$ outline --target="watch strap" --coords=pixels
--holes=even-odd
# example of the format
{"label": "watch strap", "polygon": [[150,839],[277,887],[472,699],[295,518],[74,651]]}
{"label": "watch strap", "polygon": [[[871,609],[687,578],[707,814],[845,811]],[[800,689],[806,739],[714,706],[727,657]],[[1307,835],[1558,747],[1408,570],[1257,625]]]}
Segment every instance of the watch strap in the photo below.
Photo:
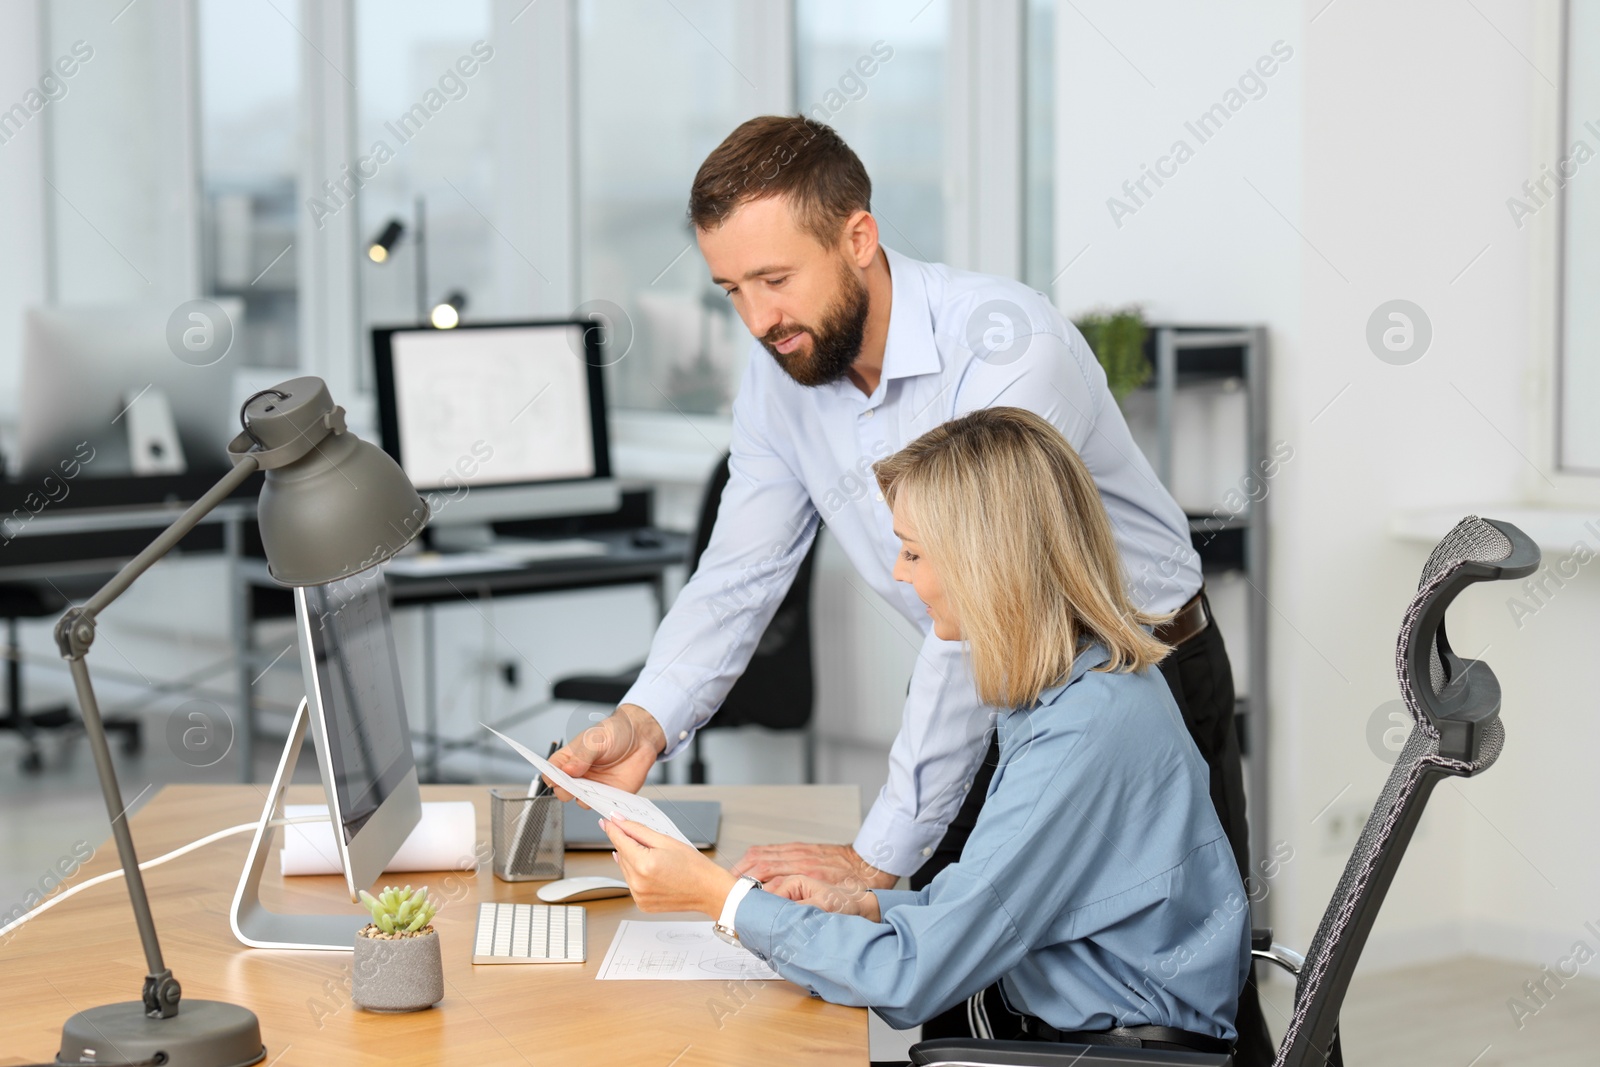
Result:
{"label": "watch strap", "polygon": [[718,922],[715,924],[718,930],[731,938],[737,939],[735,923],[737,911],[740,903],[750,891],[761,887],[761,883],[752,877],[745,876],[736,881],[725,899]]}

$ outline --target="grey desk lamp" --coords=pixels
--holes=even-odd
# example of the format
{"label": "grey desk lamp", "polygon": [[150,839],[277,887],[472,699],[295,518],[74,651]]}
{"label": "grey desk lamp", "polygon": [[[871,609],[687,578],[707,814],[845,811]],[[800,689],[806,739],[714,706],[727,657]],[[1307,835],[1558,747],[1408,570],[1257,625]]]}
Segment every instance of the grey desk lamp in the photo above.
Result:
{"label": "grey desk lamp", "polygon": [[258,507],[258,523],[271,575],[286,586],[323,585],[386,561],[413,540],[429,519],[428,507],[390,456],[346,430],[343,409],[334,404],[322,379],[302,376],[251,396],[241,410],[242,433],[228,445],[233,468],[89,600],[65,613],[56,628],[56,641],[71,671],[147,962],[142,1001],[104,1005],[74,1014],[65,1024],[58,1062],[65,1064],[161,1064],[170,1067],[246,1067],[266,1058],[258,1020],[249,1009],[219,1001],[189,1000],[181,1004],[179,983],[164,963],[85,657],[94,639],[97,616],[258,469],[267,472]]}

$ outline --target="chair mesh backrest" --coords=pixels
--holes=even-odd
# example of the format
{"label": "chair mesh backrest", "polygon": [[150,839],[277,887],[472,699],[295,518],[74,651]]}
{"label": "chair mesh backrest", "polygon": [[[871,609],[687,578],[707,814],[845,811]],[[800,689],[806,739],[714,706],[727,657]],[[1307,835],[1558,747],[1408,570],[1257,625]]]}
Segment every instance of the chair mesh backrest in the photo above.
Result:
{"label": "chair mesh backrest", "polygon": [[[1506,535],[1474,515],[1458,524],[1434,549],[1424,568],[1417,592],[1406,609],[1397,643],[1396,662],[1402,694],[1416,724],[1362,832],[1311,943],[1297,985],[1294,1012],[1274,1066],[1324,1062],[1328,1047],[1311,1048],[1313,1025],[1329,1015],[1336,1020],[1340,1005],[1323,1003],[1334,962],[1348,946],[1350,934],[1367,908],[1376,908],[1374,877],[1382,861],[1397,846],[1396,835],[1411,810],[1425,802],[1427,790],[1442,774],[1475,775],[1494,763],[1504,744],[1504,730],[1498,718],[1487,725],[1477,761],[1469,763],[1439,755],[1439,732],[1426,714],[1410,684],[1407,664],[1416,639],[1432,642],[1434,634],[1416,634],[1416,624],[1430,596],[1460,566],[1469,561],[1492,562],[1508,558],[1513,547]],[[1430,685],[1437,695],[1448,681],[1436,646],[1430,649]]]}
{"label": "chair mesh backrest", "polygon": [[[1493,562],[1505,559],[1512,552],[1512,545],[1506,535],[1492,525],[1475,516],[1469,516],[1461,521],[1434,549],[1423,569],[1418,594],[1411,603],[1403,622],[1397,656],[1397,663],[1403,691],[1407,689],[1405,665],[1413,625],[1427,594],[1464,561]],[[1448,680],[1445,676],[1444,665],[1436,646],[1430,649],[1430,683],[1435,694],[1440,693]],[[1411,693],[1405,692],[1406,701],[1415,720],[1423,721]]]}

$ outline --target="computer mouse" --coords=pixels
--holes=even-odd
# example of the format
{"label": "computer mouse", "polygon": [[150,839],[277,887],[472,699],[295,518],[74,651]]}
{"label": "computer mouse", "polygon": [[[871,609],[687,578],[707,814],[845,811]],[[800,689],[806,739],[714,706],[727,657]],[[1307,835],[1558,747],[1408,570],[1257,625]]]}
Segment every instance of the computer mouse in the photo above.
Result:
{"label": "computer mouse", "polygon": [[636,547],[647,548],[654,548],[661,547],[665,542],[660,532],[650,528],[641,528],[633,532],[630,539],[632,544]]}
{"label": "computer mouse", "polygon": [[582,876],[553,881],[537,890],[538,899],[547,903],[573,903],[628,895],[630,890],[626,882],[615,878],[596,876]]}

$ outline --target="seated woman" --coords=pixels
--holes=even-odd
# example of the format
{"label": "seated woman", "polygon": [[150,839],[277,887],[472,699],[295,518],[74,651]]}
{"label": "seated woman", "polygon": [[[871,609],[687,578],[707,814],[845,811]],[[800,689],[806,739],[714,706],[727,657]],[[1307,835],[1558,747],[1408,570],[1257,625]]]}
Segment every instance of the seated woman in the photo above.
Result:
{"label": "seated woman", "polygon": [[925,434],[875,468],[902,547],[893,572],[925,602],[939,638],[967,642],[979,695],[993,709],[1001,760],[961,858],[920,892],[830,886],[801,876],[762,885],[734,876],[688,846],[615,816],[604,823],[636,902],[643,911],[699,911],[790,980],[836,1003],[871,1006],[895,1027],[910,1027],[999,981],[1007,1004],[1026,1024],[1028,1034],[1048,1038],[1145,1025],[1189,1032],[1145,1031],[1143,1036],[1202,1048],[1232,1045],[1236,1002],[1249,960],[1248,907],[1235,862],[1208,795],[1208,772],[1155,665],[1169,650],[1148,632],[1157,621],[1129,605],[1106,511],[1080,458],[1048,422],[1019,408],[974,411]]}

